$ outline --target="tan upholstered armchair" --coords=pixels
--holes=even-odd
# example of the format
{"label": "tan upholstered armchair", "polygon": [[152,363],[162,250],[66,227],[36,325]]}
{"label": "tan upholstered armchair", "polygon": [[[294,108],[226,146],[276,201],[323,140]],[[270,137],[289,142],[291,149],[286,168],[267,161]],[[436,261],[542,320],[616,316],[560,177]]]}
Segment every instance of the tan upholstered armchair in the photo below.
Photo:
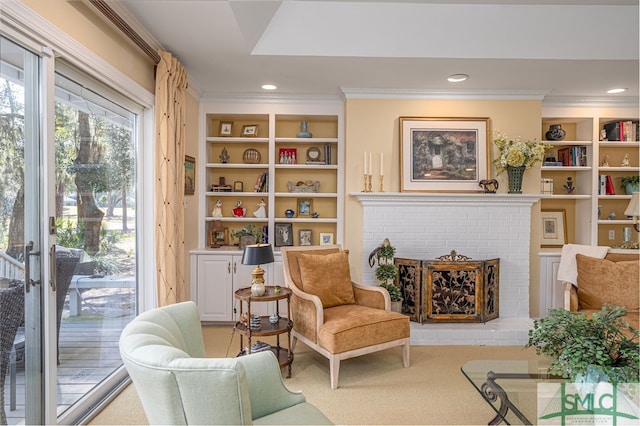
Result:
{"label": "tan upholstered armchair", "polygon": [[640,328],[640,278],[639,274],[640,266],[639,256],[634,254],[609,253],[602,259],[575,253],[575,258],[577,277],[575,285],[569,282],[565,282],[564,309],[571,311],[580,311],[589,314],[600,311],[604,304],[608,303],[625,307],[627,311],[626,319],[632,327]]}
{"label": "tan upholstered armchair", "polygon": [[403,365],[408,368],[410,360],[410,334],[409,317],[390,311],[390,298],[388,292],[381,287],[360,285],[351,281],[348,263],[348,252],[342,251],[339,245],[326,246],[282,247],[282,253],[285,284],[292,290],[291,308],[293,324],[293,347],[298,339],[327,358],[330,363],[330,381],[332,390],[337,388],[341,360],[375,352],[398,346],[403,347]]}

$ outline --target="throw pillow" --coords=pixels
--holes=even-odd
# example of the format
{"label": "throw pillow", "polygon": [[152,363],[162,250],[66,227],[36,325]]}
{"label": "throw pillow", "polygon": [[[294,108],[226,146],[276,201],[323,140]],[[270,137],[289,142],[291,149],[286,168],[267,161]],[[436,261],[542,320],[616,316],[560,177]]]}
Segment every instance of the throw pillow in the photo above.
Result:
{"label": "throw pillow", "polygon": [[625,307],[628,312],[638,312],[640,308],[640,260],[615,262],[605,259],[599,259],[578,254],[576,255],[578,274],[578,289],[579,309],[592,309],[599,310],[606,303]]}
{"label": "throw pillow", "polygon": [[355,300],[352,286],[347,252],[342,251],[337,253],[322,255],[302,254],[299,259],[299,263],[302,283],[305,292],[318,296],[320,298],[324,308],[348,304],[354,304]]}

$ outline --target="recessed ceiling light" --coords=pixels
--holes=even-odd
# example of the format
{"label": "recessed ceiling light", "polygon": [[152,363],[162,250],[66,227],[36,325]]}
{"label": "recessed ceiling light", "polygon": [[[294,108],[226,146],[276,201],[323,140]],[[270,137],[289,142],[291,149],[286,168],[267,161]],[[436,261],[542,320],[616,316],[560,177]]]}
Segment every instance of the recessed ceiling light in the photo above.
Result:
{"label": "recessed ceiling light", "polygon": [[278,87],[272,84],[265,84],[260,87],[265,90],[274,90]]}
{"label": "recessed ceiling light", "polygon": [[450,82],[455,82],[453,83],[461,82],[467,80],[469,76],[465,74],[455,74],[451,75],[446,79]]}
{"label": "recessed ceiling light", "polygon": [[613,94],[625,92],[628,89],[624,88],[614,88],[607,90],[608,95],[609,94]]}

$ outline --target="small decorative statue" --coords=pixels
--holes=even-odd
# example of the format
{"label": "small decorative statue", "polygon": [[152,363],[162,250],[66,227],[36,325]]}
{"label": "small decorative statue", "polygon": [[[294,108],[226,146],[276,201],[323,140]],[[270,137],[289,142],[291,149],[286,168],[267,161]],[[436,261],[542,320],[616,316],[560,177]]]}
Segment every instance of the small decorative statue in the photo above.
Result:
{"label": "small decorative statue", "polygon": [[625,153],[624,157],[621,163],[621,167],[629,167],[630,165],[630,159],[628,153]]}
{"label": "small decorative statue", "polygon": [[608,217],[609,220],[615,220],[616,218],[616,213],[613,211],[611,211]]}
{"label": "small decorative statue", "polygon": [[569,194],[573,193],[575,189],[575,187],[573,183],[573,180],[571,176],[570,175],[567,179],[566,183],[562,188]]}
{"label": "small decorative statue", "polygon": [[220,160],[223,164],[228,162],[229,158],[228,152],[227,152],[226,148],[223,148],[219,157]]}
{"label": "small decorative statue", "polygon": [[264,199],[260,199],[262,200],[258,203],[258,208],[257,210],[253,212],[254,217],[259,218],[266,218],[266,212]]}
{"label": "small decorative statue", "polygon": [[212,217],[221,218],[223,217],[222,210],[222,201],[219,199],[218,199],[215,204],[212,214]]}
{"label": "small decorative statue", "polygon": [[495,179],[491,179],[489,180],[485,179],[480,181],[479,182],[479,186],[483,188],[485,193],[496,193],[499,186],[498,181]]}
{"label": "small decorative statue", "polygon": [[233,210],[233,213],[234,217],[245,217],[246,213],[246,208],[242,207],[243,202],[241,201],[243,200],[239,200],[236,202],[236,206]]}
{"label": "small decorative statue", "polygon": [[605,155],[600,165],[600,166],[605,167],[609,167],[609,154]]}

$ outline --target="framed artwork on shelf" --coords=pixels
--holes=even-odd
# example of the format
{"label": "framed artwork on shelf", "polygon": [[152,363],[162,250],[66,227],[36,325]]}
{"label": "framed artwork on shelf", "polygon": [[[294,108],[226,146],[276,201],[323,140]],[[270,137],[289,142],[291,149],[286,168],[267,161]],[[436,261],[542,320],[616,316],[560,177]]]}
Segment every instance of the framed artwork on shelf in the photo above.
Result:
{"label": "framed artwork on shelf", "polygon": [[279,155],[278,160],[279,164],[297,164],[297,148],[280,148],[278,155]]}
{"label": "framed artwork on shelf", "polygon": [[330,245],[334,244],[334,234],[332,233],[321,232],[319,235],[320,239],[320,245]]}
{"label": "framed artwork on shelf", "polygon": [[293,246],[293,238],[292,223],[275,223],[275,247],[286,246]]}
{"label": "framed artwork on shelf", "polygon": [[235,181],[233,187],[233,191],[236,192],[243,192],[243,182],[241,181]]}
{"label": "framed artwork on shelf", "polygon": [[244,125],[242,129],[242,136],[245,137],[257,137],[258,135],[258,125]]}
{"label": "framed artwork on shelf", "polygon": [[219,135],[225,137],[233,136],[232,135],[233,122],[227,121],[221,121],[220,124]]}
{"label": "framed artwork on shelf", "polygon": [[184,161],[185,169],[185,187],[184,191],[185,195],[195,195],[195,158],[190,156],[185,155],[185,163]]}
{"label": "framed artwork on shelf", "polygon": [[312,230],[310,229],[303,229],[299,230],[299,242],[300,246],[311,246],[312,244]]}
{"label": "framed artwork on shelf", "polygon": [[560,247],[568,242],[567,237],[566,212],[564,209],[558,210],[544,209],[541,211],[542,229],[541,247]]}
{"label": "framed artwork on shelf", "polygon": [[309,198],[297,198],[297,217],[311,217],[313,210],[313,200]]}
{"label": "framed artwork on shelf", "polygon": [[453,192],[457,191],[468,192],[479,192],[479,181],[488,178],[488,144],[490,133],[488,118],[440,118],[400,117],[401,167],[401,192]]}
{"label": "framed artwork on shelf", "polygon": [[209,235],[209,240],[208,245],[211,247],[218,247],[224,245],[229,245],[229,233],[228,228],[223,228],[221,229],[214,229],[210,230]]}

